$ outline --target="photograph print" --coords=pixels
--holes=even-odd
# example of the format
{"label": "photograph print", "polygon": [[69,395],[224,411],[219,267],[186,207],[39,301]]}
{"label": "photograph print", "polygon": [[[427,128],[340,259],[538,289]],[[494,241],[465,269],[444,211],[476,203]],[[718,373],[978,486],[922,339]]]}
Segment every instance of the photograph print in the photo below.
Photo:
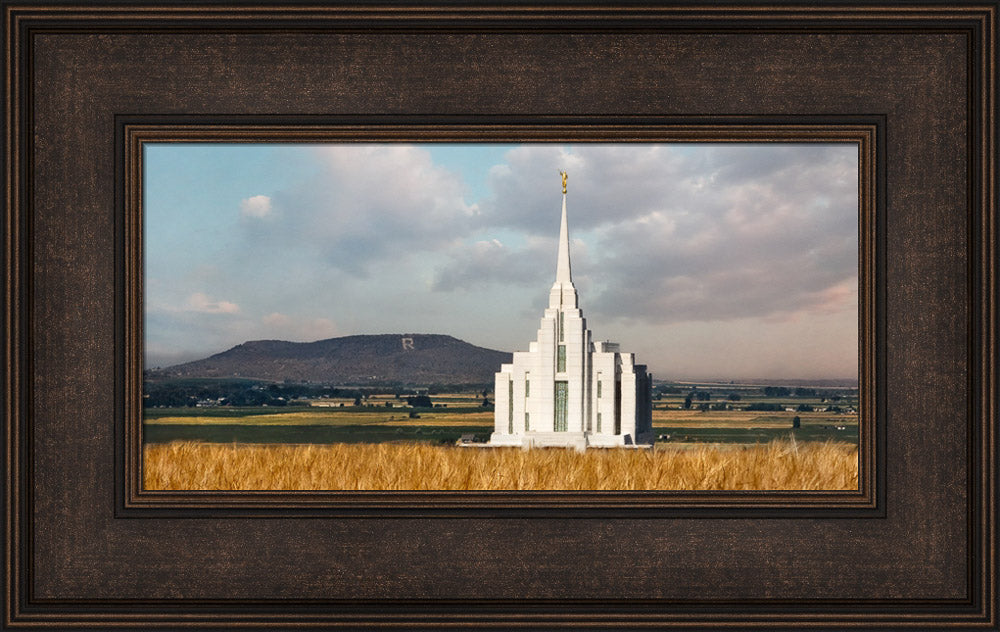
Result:
{"label": "photograph print", "polygon": [[142,153],[144,334],[142,483],[150,490],[858,490],[859,402],[859,164],[857,143],[533,143],[386,143],[274,144],[147,142]]}

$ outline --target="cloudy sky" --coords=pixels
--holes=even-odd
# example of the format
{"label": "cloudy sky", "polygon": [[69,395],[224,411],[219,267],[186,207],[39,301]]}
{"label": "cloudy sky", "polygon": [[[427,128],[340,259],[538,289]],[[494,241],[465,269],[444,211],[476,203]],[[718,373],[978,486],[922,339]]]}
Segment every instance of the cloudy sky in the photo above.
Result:
{"label": "cloudy sky", "polygon": [[853,378],[857,377],[857,149],[855,145],[777,144],[580,144],[258,145],[236,144],[150,144],[144,150],[146,365],[153,368],[204,357],[251,339],[311,340],[362,333],[443,333],[495,350],[524,350],[533,338],[554,277],[561,197],[559,169],[569,171],[568,201],[573,277],[594,338],[618,341],[659,378]]}

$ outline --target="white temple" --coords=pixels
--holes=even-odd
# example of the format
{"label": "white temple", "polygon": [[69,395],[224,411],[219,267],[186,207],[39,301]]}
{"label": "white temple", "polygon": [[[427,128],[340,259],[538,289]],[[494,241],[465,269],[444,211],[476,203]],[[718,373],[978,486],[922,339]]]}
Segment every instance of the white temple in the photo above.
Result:
{"label": "white temple", "polygon": [[567,174],[563,173],[562,211],[555,283],[550,290],[549,304],[542,317],[536,340],[529,344],[529,351],[514,351],[512,363],[502,365],[495,377],[495,428],[490,440],[493,445],[531,447],[559,446],[582,450],[589,446],[606,447],[652,443],[651,378],[644,365],[635,365],[633,354],[620,352],[618,343],[593,341],[578,303],[578,297],[571,275],[566,199]]}

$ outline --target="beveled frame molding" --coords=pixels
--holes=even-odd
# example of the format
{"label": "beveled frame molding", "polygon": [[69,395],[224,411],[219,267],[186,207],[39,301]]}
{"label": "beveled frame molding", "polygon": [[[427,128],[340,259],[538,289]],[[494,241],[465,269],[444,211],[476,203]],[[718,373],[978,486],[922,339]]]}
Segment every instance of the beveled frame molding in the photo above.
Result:
{"label": "beveled frame molding", "polygon": [[[376,517],[544,517],[548,516],[605,517],[637,516],[656,517],[709,515],[716,516],[829,516],[876,517],[884,515],[884,491],[878,483],[884,433],[884,398],[878,398],[877,345],[885,323],[878,324],[876,297],[880,267],[877,262],[876,230],[884,200],[884,164],[880,166],[879,136],[884,134],[884,117],[839,117],[829,120],[733,120],[594,117],[573,120],[546,116],[514,121],[501,117],[465,118],[387,117],[351,117],[334,121],[297,119],[218,122],[190,117],[121,117],[117,123],[120,151],[122,203],[117,211],[122,231],[119,297],[123,298],[119,331],[124,351],[118,381],[124,394],[120,436],[124,437],[118,470],[122,470],[118,515],[123,517],[167,513],[172,516],[241,515]],[[273,142],[615,142],[846,143],[858,146],[859,304],[859,489],[855,491],[662,491],[578,492],[539,491],[395,492],[363,491],[292,492],[143,490],[141,483],[142,459],[142,227],[142,156],[145,143],[202,143],[206,142],[235,143]]]}

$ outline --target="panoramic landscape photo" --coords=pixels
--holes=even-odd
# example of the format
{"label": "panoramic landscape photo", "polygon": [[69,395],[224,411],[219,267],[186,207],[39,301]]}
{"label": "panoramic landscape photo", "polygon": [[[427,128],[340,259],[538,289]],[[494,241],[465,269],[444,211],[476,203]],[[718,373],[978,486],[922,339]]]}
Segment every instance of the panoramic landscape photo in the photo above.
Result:
{"label": "panoramic landscape photo", "polygon": [[858,488],[858,146],[852,143],[530,144],[233,144],[147,143],[143,151],[144,291],[143,488],[231,490],[849,490]]}

